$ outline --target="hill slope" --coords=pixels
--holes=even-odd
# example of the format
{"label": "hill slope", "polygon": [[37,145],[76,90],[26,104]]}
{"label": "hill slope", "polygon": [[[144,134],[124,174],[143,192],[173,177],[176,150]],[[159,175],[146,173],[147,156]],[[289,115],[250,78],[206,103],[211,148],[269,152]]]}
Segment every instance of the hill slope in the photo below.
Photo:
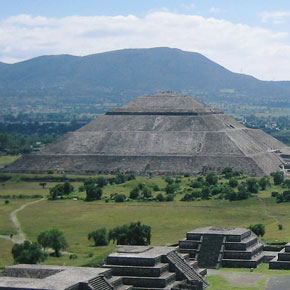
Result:
{"label": "hill slope", "polygon": [[136,96],[161,91],[170,90],[193,95],[206,100],[220,100],[230,97],[238,97],[240,101],[255,103],[280,101],[287,103],[290,98],[290,82],[267,82],[258,80],[251,76],[233,73],[198,53],[182,51],[178,49],[162,48],[154,48],[150,49],[131,49],[102,53],[81,57],[67,55],[43,56],[11,65],[0,64],[0,99],[5,98],[10,104],[14,102],[23,104],[31,102],[64,104],[69,103],[85,103],[89,104],[109,102],[124,103]]}

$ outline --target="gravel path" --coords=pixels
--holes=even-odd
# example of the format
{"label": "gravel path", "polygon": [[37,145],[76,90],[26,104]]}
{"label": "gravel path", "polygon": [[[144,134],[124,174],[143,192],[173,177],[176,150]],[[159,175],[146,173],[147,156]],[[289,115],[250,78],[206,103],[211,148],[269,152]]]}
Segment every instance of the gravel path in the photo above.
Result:
{"label": "gravel path", "polygon": [[15,233],[11,239],[9,235],[0,235],[0,238],[8,240],[10,240],[14,243],[23,243],[25,240],[25,235],[23,231],[22,230],[21,225],[17,217],[17,213],[21,211],[28,206],[32,205],[33,204],[38,203],[44,200],[44,198],[38,200],[26,203],[22,205],[21,206],[10,213],[10,219],[16,229],[17,233],[16,235]]}

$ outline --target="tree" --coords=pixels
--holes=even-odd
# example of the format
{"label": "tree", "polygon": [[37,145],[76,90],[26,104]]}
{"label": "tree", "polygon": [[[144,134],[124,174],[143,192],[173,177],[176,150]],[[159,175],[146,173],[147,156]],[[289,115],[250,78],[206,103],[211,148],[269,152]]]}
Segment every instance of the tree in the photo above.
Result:
{"label": "tree", "polygon": [[34,242],[27,241],[23,241],[25,242],[21,244],[15,244],[12,249],[12,253],[14,260],[16,263],[29,264],[37,264],[37,263],[45,261],[45,260],[48,256],[42,251],[41,246]]}
{"label": "tree", "polygon": [[94,240],[95,247],[96,246],[105,246],[109,244],[108,236],[106,228],[102,228],[95,231],[90,232],[88,235],[88,240]]}
{"label": "tree", "polygon": [[165,199],[162,193],[158,193],[160,194],[157,194],[156,199],[157,200],[160,202],[166,201],[165,200]]}
{"label": "tree", "polygon": [[85,186],[86,190],[86,196],[87,194],[86,201],[100,200],[103,192],[102,193],[102,189],[98,187],[94,184],[89,184]]}
{"label": "tree", "polygon": [[263,224],[253,224],[249,226],[249,229],[253,232],[258,236],[262,236],[260,237],[264,236],[265,232],[265,225]]}
{"label": "tree", "polygon": [[38,241],[40,245],[44,248],[50,248],[54,249],[56,258],[61,256],[61,254],[60,250],[65,250],[68,246],[67,242],[64,236],[63,232],[60,231],[56,229],[52,229],[52,230],[40,233],[38,237]]}
{"label": "tree", "polygon": [[230,178],[229,181],[229,185],[233,188],[234,188],[238,186],[238,181],[234,178]]}
{"label": "tree", "polygon": [[69,181],[65,181],[63,185],[63,192],[65,195],[69,195],[70,193],[74,191],[74,187],[73,186]]}
{"label": "tree", "polygon": [[258,193],[259,189],[259,186],[256,179],[252,178],[251,179],[247,179],[246,183],[247,185],[247,190],[251,193]]}
{"label": "tree", "polygon": [[123,194],[116,194],[115,197],[115,202],[124,202],[126,200],[126,196]]}
{"label": "tree", "polygon": [[275,171],[277,172],[272,172],[271,175],[273,177],[274,185],[280,185],[284,180],[284,176],[283,172],[279,171]]}
{"label": "tree", "polygon": [[96,180],[96,182],[97,186],[101,188],[107,185],[108,183],[107,179],[103,177],[98,177]]}
{"label": "tree", "polygon": [[142,195],[144,198],[148,198],[152,197],[152,195],[151,191],[148,187],[144,187],[142,191]]}
{"label": "tree", "polygon": [[139,222],[135,223],[133,222],[129,225],[125,224],[125,225],[117,227],[109,231],[109,240],[113,240],[113,242],[117,242],[118,245],[149,245],[151,241],[151,227],[146,225],[143,225]]}
{"label": "tree", "polygon": [[216,185],[218,181],[218,177],[213,173],[208,173],[210,174],[207,174],[206,178],[206,182],[210,185]]}
{"label": "tree", "polygon": [[139,193],[140,191],[138,187],[133,188],[130,192],[129,198],[130,196],[130,198],[135,200],[136,199],[139,197]]}
{"label": "tree", "polygon": [[270,185],[269,179],[266,177],[262,177],[258,182],[258,183],[261,188],[261,190],[265,190],[267,187],[268,186]]}

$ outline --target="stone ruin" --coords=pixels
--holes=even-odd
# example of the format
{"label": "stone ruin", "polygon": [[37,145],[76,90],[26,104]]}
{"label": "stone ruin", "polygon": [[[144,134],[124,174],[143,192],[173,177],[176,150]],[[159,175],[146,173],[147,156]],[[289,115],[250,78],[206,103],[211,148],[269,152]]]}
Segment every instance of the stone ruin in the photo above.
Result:
{"label": "stone ruin", "polygon": [[289,148],[269,135],[260,130],[249,129],[217,109],[208,106],[190,97],[172,93],[161,93],[154,95],[140,97],[120,108],[111,110],[78,130],[67,134],[38,152],[25,155],[2,170],[2,172],[13,173],[46,173],[51,172],[65,174],[101,174],[134,173],[138,175],[179,175],[187,173],[192,174],[204,174],[210,171],[221,172],[223,168],[230,167],[244,172],[249,175],[258,176],[267,175],[274,171],[287,168],[290,163],[290,152]]}
{"label": "stone ruin", "polygon": [[233,228],[207,227],[187,232],[185,239],[179,241],[178,246],[165,247],[141,246],[118,246],[118,251],[107,256],[105,264],[100,268],[70,267],[35,265],[18,265],[6,267],[0,280],[0,289],[11,290],[19,290],[23,289],[32,290],[116,290],[155,290],[159,289],[170,290],[186,289],[191,290],[202,290],[210,286],[206,280],[207,268],[231,267],[256,268],[261,262],[269,262],[269,269],[290,269],[290,242],[275,258],[263,251],[264,245],[261,244],[256,235],[246,228]]}
{"label": "stone ruin", "polygon": [[263,246],[260,242],[255,234],[249,230],[244,228],[231,228],[211,227],[207,227],[187,232],[185,239],[179,241],[179,251],[182,253],[188,253],[190,258],[195,259],[198,263],[199,267],[209,268],[230,267],[235,268],[239,267],[248,268],[255,268],[264,261],[264,257]]}
{"label": "stone ruin", "polygon": [[276,257],[275,257],[270,261],[269,262],[269,269],[281,269],[290,270],[290,243],[287,243],[285,247],[280,251]]}

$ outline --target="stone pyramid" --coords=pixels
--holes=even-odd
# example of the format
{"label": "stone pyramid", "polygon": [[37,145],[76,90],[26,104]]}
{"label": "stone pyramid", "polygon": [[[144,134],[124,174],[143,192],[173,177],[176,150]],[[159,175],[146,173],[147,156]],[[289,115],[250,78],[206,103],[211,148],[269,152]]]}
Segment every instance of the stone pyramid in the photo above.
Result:
{"label": "stone pyramid", "polygon": [[25,155],[2,171],[7,172],[30,173],[46,173],[51,170],[56,173],[75,174],[114,174],[120,172],[127,173],[132,172],[142,175],[154,174],[159,175],[180,175],[186,173],[195,174],[213,171],[219,172],[226,167],[231,167],[251,175],[261,176],[283,168],[285,161],[282,157],[290,152],[288,148],[277,140],[260,130],[249,129],[217,109],[212,108],[190,97],[171,93],[161,93],[153,95],[139,97],[121,108],[111,110],[97,118],[78,130],[67,134],[41,151],[36,153]]}

